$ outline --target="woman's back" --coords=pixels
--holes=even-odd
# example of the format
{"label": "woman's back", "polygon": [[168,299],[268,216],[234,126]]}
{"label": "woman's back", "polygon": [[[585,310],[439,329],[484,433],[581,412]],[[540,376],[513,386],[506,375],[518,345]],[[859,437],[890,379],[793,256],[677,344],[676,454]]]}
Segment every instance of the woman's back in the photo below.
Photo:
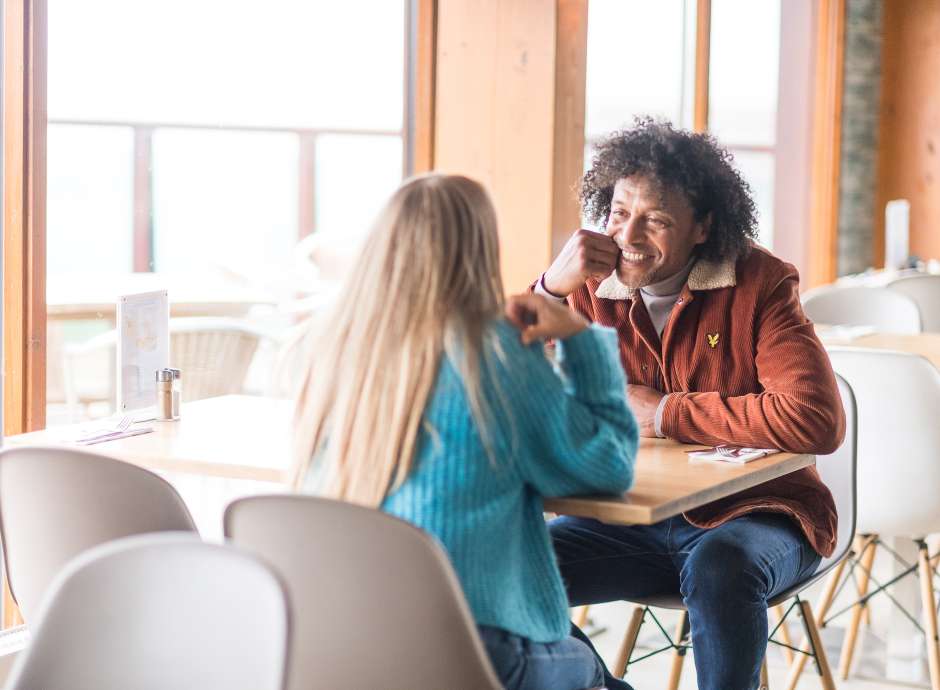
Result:
{"label": "woman's back", "polygon": [[568,627],[566,599],[542,515],[542,496],[578,493],[621,492],[630,486],[636,445],[636,425],[626,405],[625,388],[613,332],[595,326],[559,343],[558,351],[569,382],[562,381],[545,358],[541,345],[522,346],[517,329],[504,320],[493,321],[486,334],[480,383],[489,409],[486,432],[480,433],[457,366],[448,358],[443,359],[425,411],[413,467],[403,485],[386,498],[381,508],[434,534],[449,552],[478,623],[501,628],[535,641],[554,641],[566,636]]}

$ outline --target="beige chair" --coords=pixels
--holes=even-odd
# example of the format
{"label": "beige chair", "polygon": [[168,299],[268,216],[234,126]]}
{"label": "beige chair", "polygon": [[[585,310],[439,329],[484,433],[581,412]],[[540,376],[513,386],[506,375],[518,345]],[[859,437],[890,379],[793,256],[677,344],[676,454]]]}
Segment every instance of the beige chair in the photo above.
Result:
{"label": "beige chair", "polygon": [[[830,690],[836,687],[818,629],[830,608],[855,539],[857,506],[856,489],[856,467],[858,420],[855,395],[848,381],[836,376],[846,416],[846,434],[842,445],[831,455],[818,457],[816,465],[822,479],[833,495],[839,520],[837,542],[832,556],[822,559],[815,572],[805,580],[797,583],[768,602],[768,607],[779,611],[779,621],[768,637],[768,643],[782,644],[788,652],[791,644],[786,626],[786,619],[793,609],[800,615],[806,636],[801,653],[793,658],[787,683],[788,690],[793,690],[797,685],[807,658],[814,658],[823,689]],[[665,687],[678,690],[685,656],[691,647],[689,618],[680,594],[633,599],[636,605],[611,672],[622,678],[630,664],[640,629],[647,618],[652,618],[663,631],[652,609],[662,608],[682,611],[674,638],[665,637],[666,646],[641,658],[673,649],[674,654],[669,680]],[[826,582],[815,612],[808,601],[800,597],[801,593],[824,578]],[[768,688],[766,659],[762,668],[761,690]],[[779,630],[782,641],[774,639]],[[788,608],[783,605],[792,599]]]}
{"label": "beige chair", "polygon": [[11,590],[27,623],[33,622],[42,595],[58,571],[76,555],[95,545],[129,535],[166,531],[197,531],[188,510],[175,490],[165,480],[146,470],[117,460],[80,450],[61,448],[23,447],[0,450],[0,540],[6,572]]}
{"label": "beige chair", "polygon": [[452,567],[440,546],[417,527],[374,510],[311,496],[281,495],[244,498],[231,503],[224,514],[225,533],[235,544],[259,555],[279,572],[287,583],[295,620],[289,677],[292,690],[330,690],[347,687],[410,690],[420,688],[466,688],[495,690],[502,687],[492,669]]}
{"label": "beige chair", "polygon": [[920,274],[897,278],[888,284],[889,289],[902,293],[911,298],[917,305],[920,311],[923,329],[925,332],[940,333],[940,275]]}
{"label": "beige chair", "polygon": [[266,332],[238,319],[207,317],[170,319],[170,364],[182,371],[183,402],[242,392],[248,371],[261,340],[267,336]]}
{"label": "beige chair", "polygon": [[817,324],[856,326],[860,325],[871,326],[877,331],[887,333],[913,334],[920,333],[922,328],[920,312],[913,300],[897,291],[882,287],[846,287],[830,285],[807,291],[802,297],[803,308],[807,317]]}
{"label": "beige chair", "polygon": [[26,651],[21,653],[4,688],[8,690],[283,690],[290,630],[289,606],[283,585],[272,569],[257,559],[234,548],[203,543],[193,535],[163,534],[130,537],[91,548],[68,563],[51,585],[35,624],[31,625],[32,639]]}

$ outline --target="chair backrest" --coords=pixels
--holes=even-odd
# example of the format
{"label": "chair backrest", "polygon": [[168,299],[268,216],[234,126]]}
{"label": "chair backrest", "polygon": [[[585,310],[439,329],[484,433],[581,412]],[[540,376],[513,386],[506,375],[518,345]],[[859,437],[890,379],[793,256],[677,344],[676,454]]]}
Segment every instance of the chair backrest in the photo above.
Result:
{"label": "chair backrest", "polygon": [[857,492],[856,481],[857,447],[857,407],[855,397],[851,387],[844,378],[836,374],[837,381],[846,419],[846,428],[844,440],[838,449],[831,454],[817,457],[816,467],[823,482],[832,493],[838,518],[837,542],[833,553],[830,557],[822,559],[817,571],[825,570],[842,558],[850,548],[856,532]]}
{"label": "chair backrest", "polygon": [[936,497],[936,489],[940,484],[940,464],[937,460],[937,450],[940,446],[940,427],[937,423],[937,411],[940,407],[940,372],[925,358],[907,353],[859,348],[830,347],[828,351],[835,371],[847,380],[855,393],[858,413],[858,532],[891,536],[917,537],[940,530],[940,503]]}
{"label": "chair backrest", "polygon": [[118,538],[142,533],[168,531],[197,531],[188,510],[176,491],[163,479],[149,471],[114,459],[81,450],[52,447],[13,447],[0,450],[0,538],[8,581],[25,620],[31,623],[43,593],[57,572],[76,555],[93,546]]}
{"label": "chair backrest", "polygon": [[231,503],[225,513],[225,533],[237,545],[259,554],[277,569],[287,584],[295,618],[290,686],[293,690],[331,689],[350,686],[396,690],[419,688],[455,688],[494,689],[502,687],[493,672],[456,577],[443,549],[425,533],[409,524],[375,510],[310,496],[285,495],[244,498]]}
{"label": "chair backrest", "polygon": [[880,332],[909,334],[921,332],[920,312],[913,300],[899,292],[880,287],[847,287],[826,286],[806,292],[802,298],[804,312],[814,323],[830,325],[870,325]]}
{"label": "chair backrest", "polygon": [[283,690],[290,630],[289,602],[280,580],[270,568],[252,556],[231,547],[203,543],[193,535],[160,535],[133,536],[96,547],[73,559],[54,581],[40,610],[27,650],[16,661],[5,690],[166,690]]}
{"label": "chair backrest", "polygon": [[890,289],[904,294],[911,298],[917,305],[920,311],[923,331],[928,332],[940,333],[940,275],[923,274],[898,278],[887,284]]}
{"label": "chair backrest", "polygon": [[[243,320],[224,317],[179,317],[169,319],[170,350],[169,354],[170,366],[181,369],[183,402],[242,392],[251,363],[262,340],[271,337],[269,333]],[[63,349],[61,366],[63,371],[65,398],[74,417],[79,402],[92,401],[114,401],[116,393],[116,331],[111,330],[94,337],[83,343],[67,346]]]}
{"label": "chair backrest", "polygon": [[170,365],[181,369],[183,378],[182,392],[184,401],[194,400],[242,392],[245,380],[253,358],[264,335],[261,331],[238,319],[206,317],[176,318],[170,320]]}

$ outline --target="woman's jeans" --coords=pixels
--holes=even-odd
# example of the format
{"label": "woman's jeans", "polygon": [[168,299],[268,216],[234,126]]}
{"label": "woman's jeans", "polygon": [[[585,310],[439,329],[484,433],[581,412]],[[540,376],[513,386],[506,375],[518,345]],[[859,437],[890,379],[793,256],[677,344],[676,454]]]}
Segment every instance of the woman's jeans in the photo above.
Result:
{"label": "woman's jeans", "polygon": [[[784,514],[756,513],[739,517],[711,530],[695,527],[679,516],[652,525],[616,526],[589,519],[562,517],[549,523],[554,545],[571,606],[667,594],[681,594],[689,613],[694,657],[699,690],[752,690],[758,686],[760,666],[766,650],[768,630],[767,600],[813,574],[821,560],[796,524]],[[607,674],[608,687],[618,687]]]}
{"label": "woman's jeans", "polygon": [[[507,690],[584,690],[603,687],[605,683],[603,665],[590,647],[572,636],[555,643],[536,643],[498,628],[478,626],[481,637],[497,675]],[[620,681],[608,686],[609,690],[631,690],[630,686]]]}

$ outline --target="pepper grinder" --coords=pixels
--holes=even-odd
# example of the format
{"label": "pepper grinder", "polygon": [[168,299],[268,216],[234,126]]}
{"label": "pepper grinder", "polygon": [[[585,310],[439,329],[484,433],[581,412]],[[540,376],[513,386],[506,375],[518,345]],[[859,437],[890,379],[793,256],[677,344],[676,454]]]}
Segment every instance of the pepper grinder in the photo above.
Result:
{"label": "pepper grinder", "polygon": [[181,396],[182,398],[181,370],[177,368],[170,368],[166,369],[172,373],[172,409],[173,419],[179,419],[181,412]]}
{"label": "pepper grinder", "polygon": [[156,412],[156,421],[173,421],[179,418],[177,413],[174,417],[173,394],[173,383],[174,379],[173,372],[168,369],[162,369],[156,371],[156,393],[157,397]]}

